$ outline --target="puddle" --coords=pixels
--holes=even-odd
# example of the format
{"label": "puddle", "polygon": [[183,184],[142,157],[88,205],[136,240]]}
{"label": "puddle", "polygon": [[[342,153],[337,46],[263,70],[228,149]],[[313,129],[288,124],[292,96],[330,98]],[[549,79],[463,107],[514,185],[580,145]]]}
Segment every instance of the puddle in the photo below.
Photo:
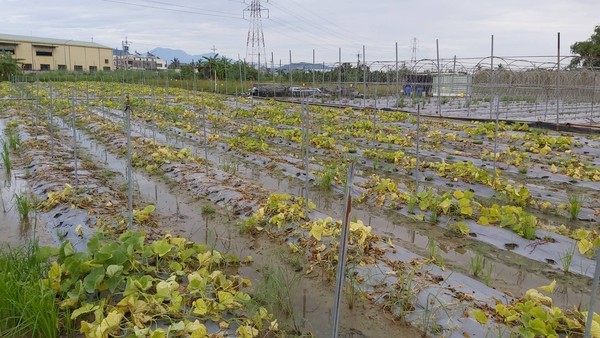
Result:
{"label": "puddle", "polygon": [[[15,200],[15,195],[25,196],[29,194],[29,189],[26,182],[23,178],[23,173],[21,170],[13,169],[8,174],[4,166],[0,170],[0,244],[17,245],[21,245],[34,240],[38,240],[41,245],[49,245],[50,241],[49,236],[40,231],[44,226],[41,220],[33,210],[29,216],[29,221],[22,221],[17,210]],[[0,118],[0,137],[4,140],[5,120]],[[14,167],[14,156],[11,156]]]}

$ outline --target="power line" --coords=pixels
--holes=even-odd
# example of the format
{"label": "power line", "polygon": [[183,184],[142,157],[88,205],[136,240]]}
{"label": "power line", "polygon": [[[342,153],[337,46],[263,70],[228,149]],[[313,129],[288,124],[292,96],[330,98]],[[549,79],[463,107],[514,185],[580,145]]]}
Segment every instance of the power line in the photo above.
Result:
{"label": "power line", "polygon": [[[238,16],[228,15],[224,15],[208,13],[195,10],[186,10],[169,8],[156,6],[133,3],[123,1],[111,0],[102,0],[102,1],[115,3],[122,4],[139,7],[155,9],[166,11],[178,12],[182,13],[191,14],[196,14],[205,16],[220,17],[238,19],[243,19]],[[202,10],[205,11],[207,10]]]}
{"label": "power line", "polygon": [[227,15],[231,15],[231,13],[219,11],[204,9],[196,7],[186,6],[182,5],[174,4],[167,2],[151,0],[141,0],[139,1],[153,3],[165,5],[173,7],[186,8],[186,9],[199,10],[205,12],[209,12],[222,14]]}
{"label": "power line", "polygon": [[[340,39],[350,43],[355,44],[355,39],[356,37],[348,35],[340,34],[339,31],[334,30],[326,26],[324,26],[319,22],[305,17],[295,12],[273,2],[270,3],[277,8],[300,21],[305,26],[301,26],[300,30],[304,32],[309,31],[313,31],[321,34],[324,32],[328,32],[330,35],[339,37]],[[347,29],[340,28],[340,32],[345,32]],[[291,23],[287,23],[285,24],[292,25]]]}

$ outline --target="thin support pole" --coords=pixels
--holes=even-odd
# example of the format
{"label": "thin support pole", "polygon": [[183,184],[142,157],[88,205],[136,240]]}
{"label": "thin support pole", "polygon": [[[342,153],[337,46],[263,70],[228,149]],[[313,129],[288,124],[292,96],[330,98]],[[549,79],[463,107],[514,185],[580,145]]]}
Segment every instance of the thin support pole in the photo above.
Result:
{"label": "thin support pole", "polygon": [[202,90],[201,94],[202,106],[203,126],[204,149],[205,159],[205,170],[207,177],[209,172],[208,155],[208,150],[207,129],[207,119],[204,98],[204,93]]}
{"label": "thin support pole", "polygon": [[442,116],[441,97],[441,70],[440,66],[439,47],[439,43],[437,38],[436,40],[436,44],[437,64],[437,111],[438,115]]}
{"label": "thin support pole", "polygon": [[333,317],[334,322],[333,325],[332,338],[338,338],[339,334],[340,310],[342,301],[343,289],[343,285],[345,277],[345,270],[348,241],[350,215],[352,208],[352,194],[351,194],[354,175],[354,162],[351,162],[349,166],[348,175],[344,199],[344,215],[341,232],[341,236],[339,248],[338,261],[336,277],[336,282]]}
{"label": "thin support pole", "polygon": [[[497,173],[498,141],[499,119],[499,101],[500,101],[498,97],[495,98],[496,108],[495,130],[494,133],[494,152],[493,173],[493,181],[492,183],[495,188],[496,185]],[[494,102],[491,102],[492,107]]]}
{"label": "thin support pole", "polygon": [[365,52],[366,50],[365,45],[363,45],[363,68],[364,66],[363,73],[363,92],[364,90],[363,97],[363,109],[367,108],[366,107],[367,85],[367,69]]}
{"label": "thin support pole", "polygon": [[289,50],[289,60],[288,71],[289,75],[290,87],[294,86],[293,85],[293,79],[291,67],[292,63],[292,52],[293,51]]}
{"label": "thin support pole", "polygon": [[308,220],[309,210],[309,162],[310,146],[309,111],[306,107],[306,98],[304,97],[305,93],[302,91],[302,109],[305,122],[304,134],[305,138],[305,152],[304,156],[305,176],[305,188],[306,194],[305,199],[306,217]]}
{"label": "thin support pole", "polygon": [[493,96],[494,76],[494,35],[492,35],[491,38],[491,47],[490,68],[490,116],[490,120],[492,119],[493,115],[493,101],[492,103]]}
{"label": "thin support pole", "polygon": [[54,122],[53,124],[54,118],[54,113],[53,96],[54,98],[53,91],[52,82],[50,82],[50,90],[49,88],[50,94],[49,92],[50,98],[50,122],[49,126],[50,130],[50,144],[51,158],[54,159],[54,145],[55,141],[54,140],[54,127],[53,129]]}
{"label": "thin support pole", "polygon": [[132,156],[131,133],[131,111],[130,100],[129,95],[125,95],[125,121],[127,137],[127,173],[128,195],[128,226],[130,230],[133,226],[133,197],[132,174]]}
{"label": "thin support pole", "polygon": [[556,128],[558,129],[559,120],[560,114],[560,32],[558,32],[557,37],[557,66],[556,87]]}
{"label": "thin support pole", "polygon": [[592,89],[591,103],[590,118],[590,123],[593,123],[594,113],[594,103],[595,99],[596,81],[596,74],[594,71],[594,75]]}
{"label": "thin support pole", "polygon": [[398,57],[399,59],[398,52],[398,44],[396,41],[395,46],[395,59],[396,79],[396,102],[398,103],[400,99],[400,95],[399,78],[399,64]]}
{"label": "thin support pole", "polygon": [[590,296],[590,300],[588,308],[588,312],[585,329],[584,336],[586,338],[590,338],[592,322],[593,321],[595,304],[599,282],[600,276],[600,253],[596,252],[596,263],[593,281]]}
{"label": "thin support pole", "polygon": [[339,50],[339,58],[338,77],[338,100],[341,102],[339,102],[341,105],[342,91],[342,73],[341,75],[342,69],[342,51],[340,47]]}
{"label": "thin support pole", "polygon": [[312,70],[312,87],[314,88],[316,87],[315,72],[315,50],[314,48],[312,52],[313,56],[311,68]]}
{"label": "thin support pole", "polygon": [[79,181],[78,177],[77,156],[77,139],[76,126],[75,103],[75,89],[73,86],[71,89],[72,112],[72,122],[73,142],[73,146],[74,168],[75,188],[76,192],[78,189]]}
{"label": "thin support pole", "polygon": [[416,143],[416,151],[415,174],[415,192],[418,193],[419,191],[419,178],[420,156],[420,141],[421,137],[420,136],[421,104],[419,101],[417,104],[417,120]]}

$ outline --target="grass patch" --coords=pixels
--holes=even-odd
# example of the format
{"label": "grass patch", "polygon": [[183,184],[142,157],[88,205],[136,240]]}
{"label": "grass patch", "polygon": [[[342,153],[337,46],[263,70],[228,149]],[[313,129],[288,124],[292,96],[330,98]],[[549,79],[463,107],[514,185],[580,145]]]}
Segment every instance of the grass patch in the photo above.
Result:
{"label": "grass patch", "polygon": [[7,176],[10,176],[12,167],[9,150],[8,143],[4,141],[1,141],[2,145],[2,149],[0,153],[0,155],[2,158],[3,165],[6,171]]}
{"label": "grass patch", "polygon": [[292,298],[293,290],[299,281],[299,275],[289,272],[278,266],[266,266],[262,272],[262,277],[255,287],[253,298],[258,303],[266,307],[271,312],[276,314],[278,313],[283,315],[290,319],[294,330],[299,331],[299,326],[296,322]]}
{"label": "grass patch", "polygon": [[34,209],[33,204],[29,197],[27,195],[23,195],[15,194],[14,196],[15,202],[15,206],[18,213],[21,221],[29,222],[29,216],[30,212]]}
{"label": "grass patch", "polygon": [[580,212],[581,211],[584,200],[584,195],[581,193],[573,193],[568,195],[568,205],[569,217],[571,221],[577,220]]}
{"label": "grass patch", "polygon": [[570,249],[565,252],[564,254],[560,255],[560,259],[563,270],[566,273],[568,273],[571,265],[572,263],[572,259],[575,252],[575,245],[573,245]]}
{"label": "grass patch", "polygon": [[59,310],[54,291],[42,286],[41,281],[47,273],[47,265],[41,262],[38,256],[40,250],[37,244],[30,244],[24,247],[16,248],[0,249],[0,337],[36,337],[53,338],[58,337]]}
{"label": "grass patch", "polygon": [[203,205],[201,209],[201,213],[203,216],[214,215],[216,212],[216,208],[211,205]]}

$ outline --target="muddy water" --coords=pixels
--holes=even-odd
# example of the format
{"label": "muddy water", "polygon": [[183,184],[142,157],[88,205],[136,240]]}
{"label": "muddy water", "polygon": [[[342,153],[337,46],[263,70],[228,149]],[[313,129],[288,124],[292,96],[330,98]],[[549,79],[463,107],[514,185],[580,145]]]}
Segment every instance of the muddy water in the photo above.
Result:
{"label": "muddy water", "polygon": [[[331,309],[334,295],[332,285],[319,279],[305,279],[302,271],[294,272],[281,259],[286,248],[274,243],[267,237],[255,239],[239,236],[238,230],[235,226],[236,219],[231,218],[225,211],[213,206],[216,210],[215,214],[203,216],[201,210],[211,203],[200,200],[194,200],[184,193],[173,190],[167,185],[134,170],[132,175],[137,191],[144,203],[155,203],[160,216],[161,223],[168,228],[199,243],[205,243],[224,253],[233,253],[241,257],[252,256],[254,263],[250,266],[241,268],[241,274],[257,283],[261,278],[262,269],[280,266],[287,271],[287,276],[290,280],[297,279],[298,283],[290,283],[290,294],[294,310],[292,315],[281,321],[289,326],[293,323],[300,329],[310,331],[317,337],[329,336],[331,332]],[[358,304],[354,309],[350,310],[346,308],[342,311],[341,330],[343,337],[360,337],[419,336],[420,332],[416,329],[400,326],[386,318],[381,312]],[[115,179],[123,183],[125,174],[126,163],[108,152],[104,146],[90,139],[83,134],[79,134],[79,145],[97,161],[104,164],[107,169],[118,173]],[[251,170],[250,175],[256,175],[260,172]]]}
{"label": "muddy water", "polygon": [[[29,192],[26,180],[23,179],[24,173],[19,169],[13,168],[9,174],[3,166],[0,170],[0,246],[7,245],[21,245],[36,240],[42,245],[50,245],[51,241],[48,235],[37,230],[45,226],[34,211],[30,213],[28,221],[21,220],[15,204],[15,195],[26,196]],[[4,140],[5,120],[0,118],[0,135]],[[12,166],[14,166],[14,156],[11,156]]]}

